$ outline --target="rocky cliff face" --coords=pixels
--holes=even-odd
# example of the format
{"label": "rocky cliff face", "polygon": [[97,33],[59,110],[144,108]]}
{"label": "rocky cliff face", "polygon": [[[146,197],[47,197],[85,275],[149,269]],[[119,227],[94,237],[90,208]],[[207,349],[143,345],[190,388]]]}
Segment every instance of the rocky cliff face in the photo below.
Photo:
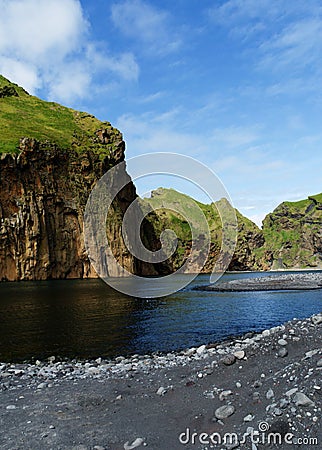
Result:
{"label": "rocky cliff face", "polygon": [[[22,89],[0,76],[0,280],[43,280],[48,279],[97,277],[87,257],[84,246],[83,225],[83,214],[88,197],[97,180],[110,168],[124,160],[125,145],[121,133],[106,122],[100,122],[93,116],[68,109],[56,104],[46,102],[31,96]],[[124,268],[133,273],[148,274],[157,274],[156,267],[137,260],[130,254],[123,241],[121,230],[123,215],[128,206],[136,197],[135,187],[126,173],[129,182],[118,194],[107,217],[107,236],[117,260]],[[158,244],[151,227],[147,227],[144,232],[154,246]]]}
{"label": "rocky cliff face", "polygon": [[270,266],[269,260],[258,255],[258,251],[263,247],[265,241],[264,239],[263,232],[251,221],[237,211],[238,231],[237,243],[233,257],[228,270],[238,271],[253,270],[269,270]]}
{"label": "rocky cliff face", "polygon": [[263,222],[263,232],[265,239],[265,244],[264,248],[271,253],[272,265],[272,269],[295,268],[322,268],[322,194],[308,197],[308,199],[297,202],[284,202],[277,207],[272,213],[267,215]]}
{"label": "rocky cliff face", "polygon": [[[80,278],[97,276],[89,263],[84,249],[83,226],[83,214],[88,195],[96,182],[111,165],[124,159],[124,145],[122,141],[110,155],[102,160],[90,150],[80,155],[76,151],[59,149],[55,144],[41,143],[33,139],[23,138],[20,143],[20,153],[16,155],[2,154],[0,164],[0,280],[41,280],[53,278]],[[137,262],[128,252],[121,237],[120,229],[123,212],[136,196],[134,185],[130,182],[122,191],[113,205],[114,220],[108,221],[107,233],[117,251],[116,256],[123,267],[134,273],[138,271]]]}

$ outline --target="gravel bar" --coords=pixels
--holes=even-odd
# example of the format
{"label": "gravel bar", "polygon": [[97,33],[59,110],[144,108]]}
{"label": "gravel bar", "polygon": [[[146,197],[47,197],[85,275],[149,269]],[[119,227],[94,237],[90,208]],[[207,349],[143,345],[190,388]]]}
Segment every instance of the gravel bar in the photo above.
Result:
{"label": "gravel bar", "polygon": [[252,278],[246,278],[224,282],[219,282],[214,284],[203,286],[198,286],[194,288],[195,290],[210,291],[218,291],[223,292],[227,291],[231,292],[238,291],[261,291],[284,290],[301,290],[322,289],[322,273],[305,273],[303,274],[285,274]]}

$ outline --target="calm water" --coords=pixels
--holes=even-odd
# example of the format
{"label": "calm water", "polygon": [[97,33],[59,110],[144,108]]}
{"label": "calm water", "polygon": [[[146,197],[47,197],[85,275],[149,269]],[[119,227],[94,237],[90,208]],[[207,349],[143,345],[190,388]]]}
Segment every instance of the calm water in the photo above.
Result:
{"label": "calm water", "polygon": [[[144,300],[127,297],[113,290],[100,280],[51,281],[37,282],[0,283],[0,361],[18,361],[35,357],[40,359],[53,355],[64,357],[82,357],[87,358],[101,356],[110,357],[127,354],[174,350],[218,340],[252,330],[261,330],[294,318],[303,318],[322,311],[322,290],[302,291],[285,291],[246,293],[224,293],[193,291],[191,286],[196,285],[208,284],[210,277],[200,274],[189,288],[165,298],[153,300]],[[238,278],[258,275],[260,274],[225,274],[224,279]]]}

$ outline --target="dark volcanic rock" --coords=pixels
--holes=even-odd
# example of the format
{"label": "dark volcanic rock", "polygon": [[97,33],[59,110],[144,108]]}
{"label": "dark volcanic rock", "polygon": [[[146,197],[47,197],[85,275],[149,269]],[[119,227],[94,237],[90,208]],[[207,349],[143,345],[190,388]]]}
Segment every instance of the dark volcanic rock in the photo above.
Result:
{"label": "dark volcanic rock", "polygon": [[7,85],[9,86],[5,86],[1,88],[0,89],[0,98],[18,96],[18,94],[16,90],[13,86]]}

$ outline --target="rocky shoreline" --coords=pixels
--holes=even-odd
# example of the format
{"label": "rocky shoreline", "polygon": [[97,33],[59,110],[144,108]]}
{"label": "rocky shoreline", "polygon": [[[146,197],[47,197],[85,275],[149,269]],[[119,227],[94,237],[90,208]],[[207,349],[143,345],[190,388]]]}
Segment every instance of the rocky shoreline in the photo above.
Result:
{"label": "rocky shoreline", "polygon": [[289,290],[301,290],[322,289],[322,273],[313,273],[294,274],[282,274],[252,278],[248,278],[226,281],[228,282],[220,282],[206,286],[196,286],[194,290],[227,292],[252,291]]}
{"label": "rocky shoreline", "polygon": [[[147,447],[156,450],[187,448],[205,450],[212,448],[225,449],[299,448],[318,449],[322,442],[321,419],[322,395],[322,350],[321,346],[322,328],[322,313],[305,320],[295,320],[259,333],[248,333],[242,337],[167,354],[135,355],[128,358],[119,357],[109,361],[100,358],[90,361],[56,361],[53,356],[44,362],[38,361],[32,364],[0,364],[0,388],[2,401],[0,407],[0,448],[6,450],[33,449],[91,450],[128,450]],[[281,440],[292,434],[294,439],[308,439],[310,445],[302,446],[284,442],[278,446],[256,442],[257,431],[265,428],[282,435]],[[223,442],[224,433],[234,433],[238,438],[236,442]]]}

